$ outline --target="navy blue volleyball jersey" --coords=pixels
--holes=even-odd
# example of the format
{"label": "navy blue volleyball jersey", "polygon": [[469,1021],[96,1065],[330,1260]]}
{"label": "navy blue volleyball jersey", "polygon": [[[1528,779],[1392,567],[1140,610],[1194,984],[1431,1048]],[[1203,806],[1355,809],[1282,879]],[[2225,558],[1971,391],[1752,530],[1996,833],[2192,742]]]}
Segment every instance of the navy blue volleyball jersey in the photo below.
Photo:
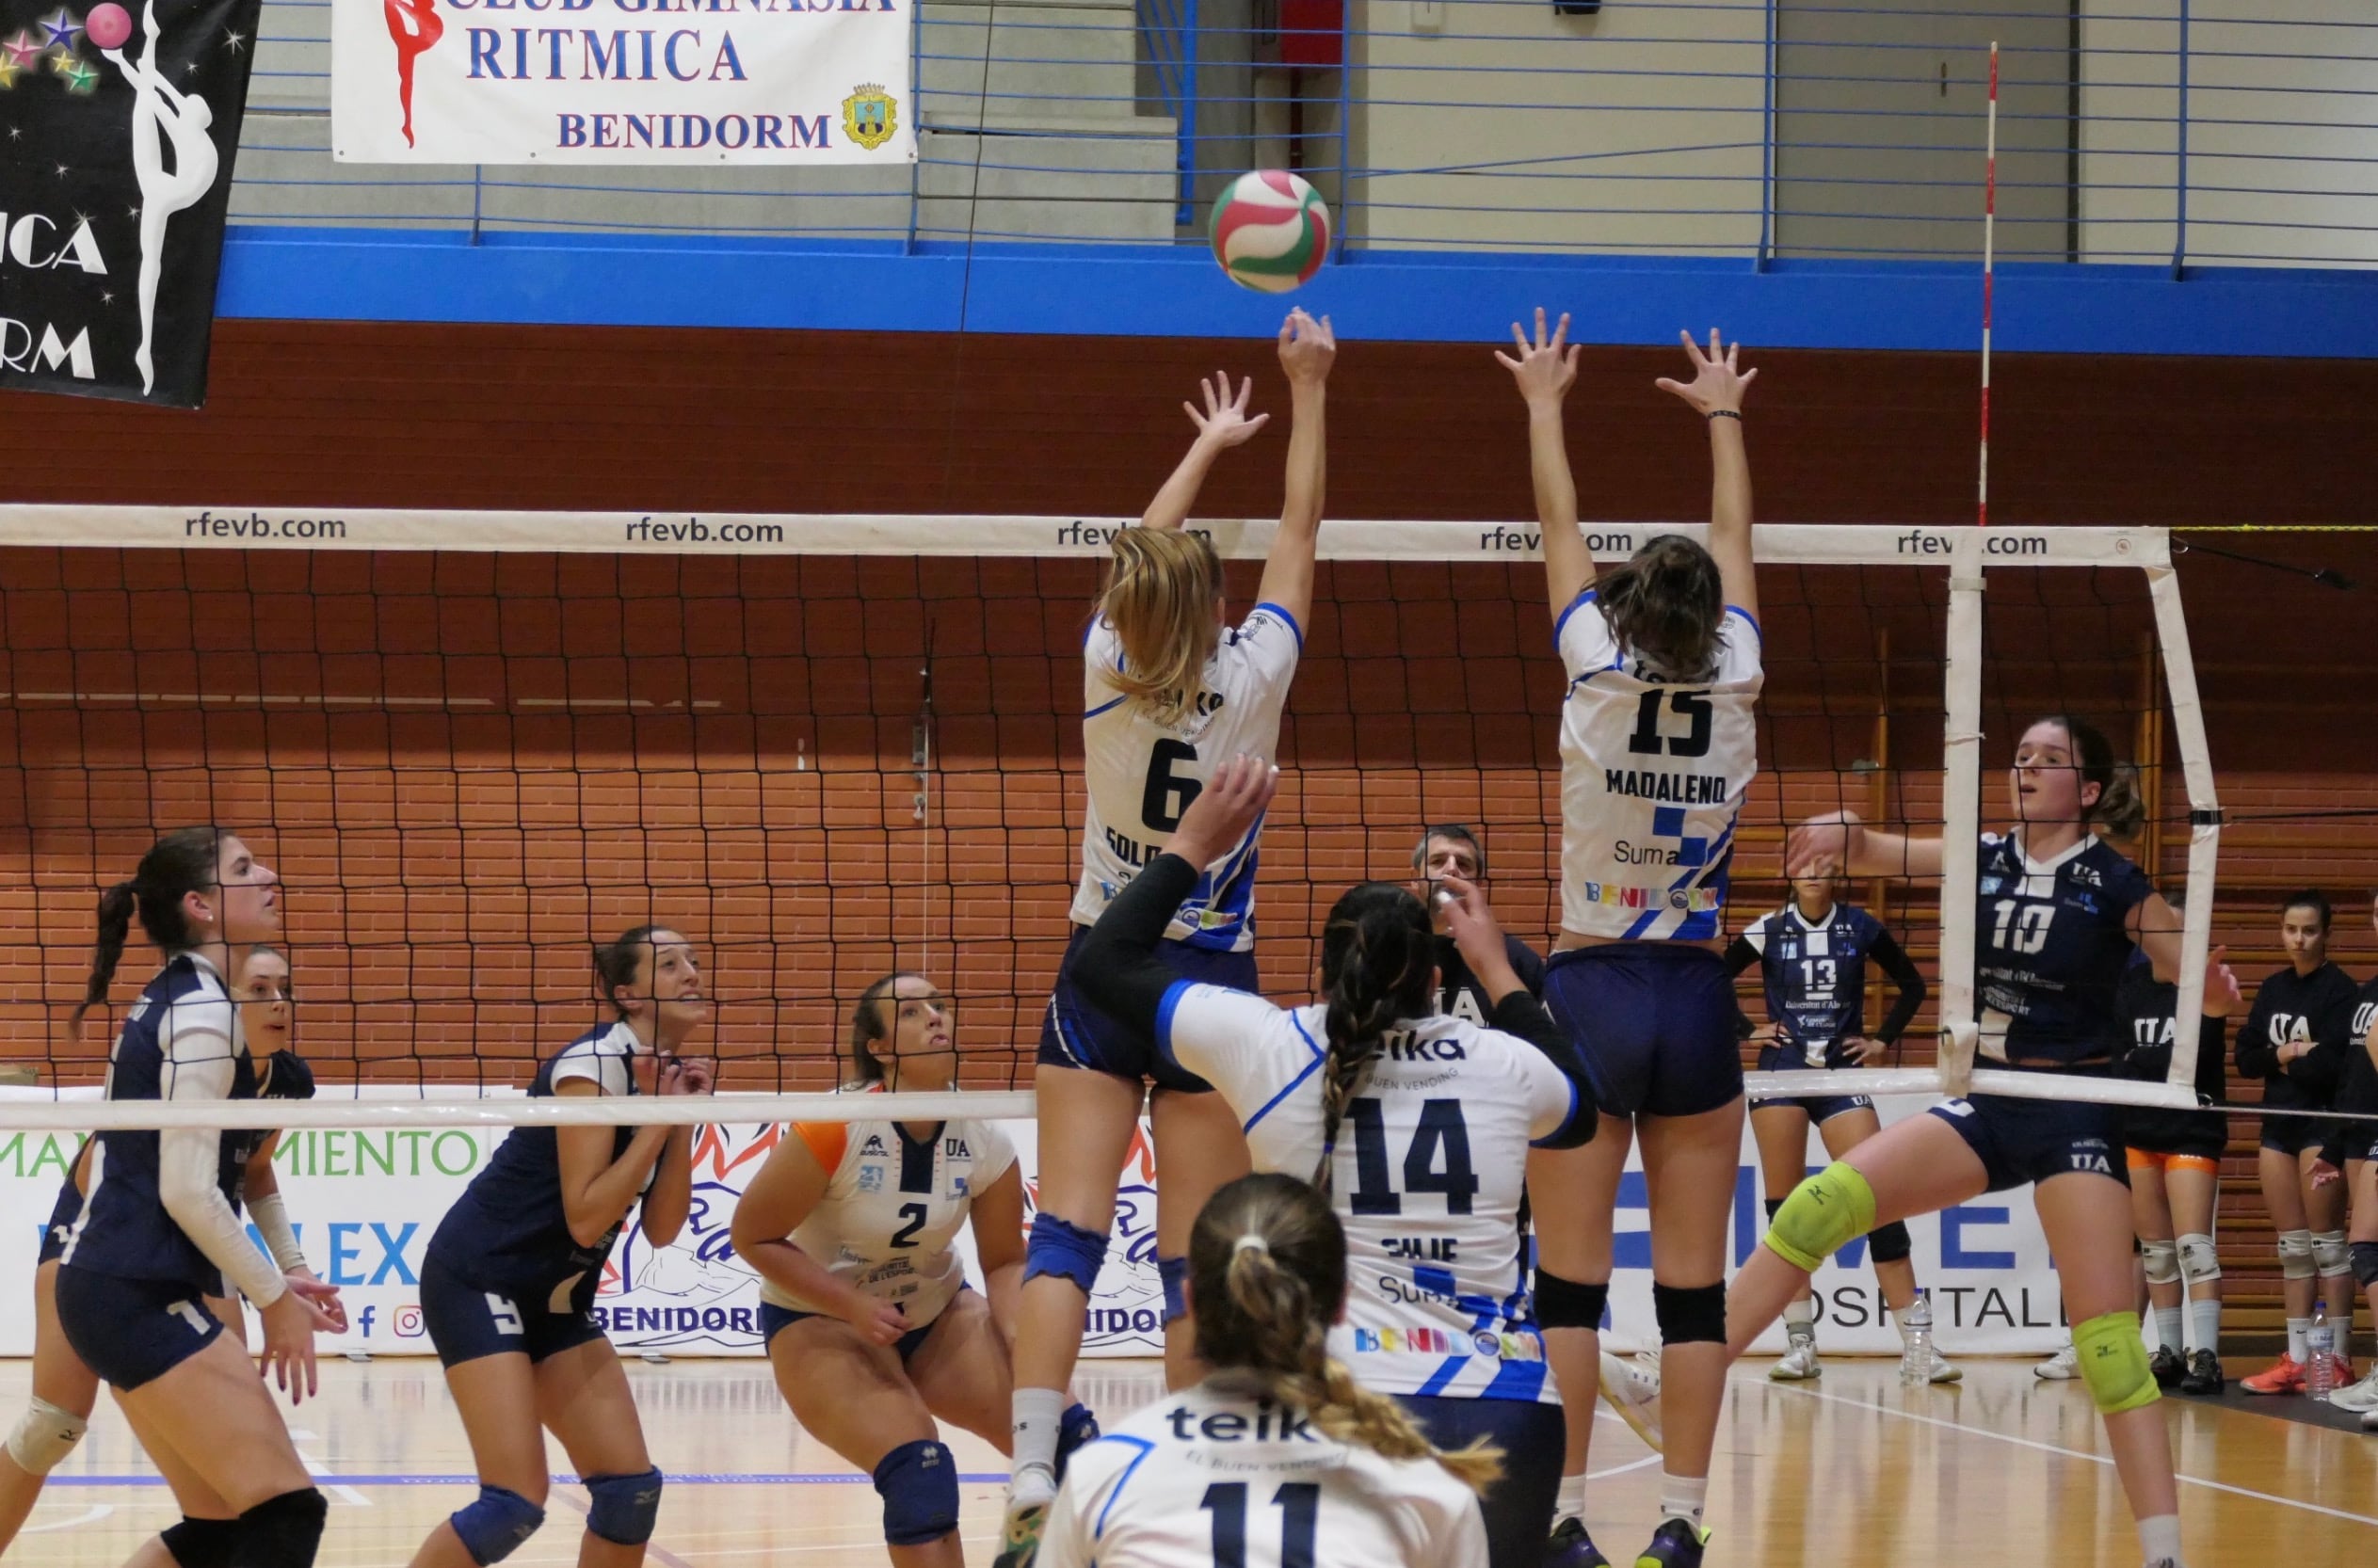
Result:
{"label": "navy blue volleyball jersey", "polygon": [[[2118,996],[2129,1032],[2120,1077],[2150,1082],[2167,1082],[2177,1025],[2177,985],[2156,978],[2143,952],[2136,954],[2119,984]],[[2225,1103],[2225,1018],[2201,1016],[2193,1088],[2202,1100],[2216,1105]]]}
{"label": "navy blue volleyball jersey", "polygon": [[[245,1099],[255,1097],[257,1083],[234,1008],[215,968],[194,953],[180,953],[168,962],[133,1006],[111,1051],[104,1096],[108,1100]],[[159,1189],[159,1133],[154,1130],[113,1130],[97,1133],[86,1179],[86,1198],[61,1256],[67,1264],[119,1277],[184,1283],[200,1293],[220,1289],[220,1272],[165,1209]],[[223,1132],[225,1169],[234,1134]]]}
{"label": "navy blue volleyball jersey", "polygon": [[[249,1163],[258,1149],[274,1135],[267,1129],[240,1129],[224,1132],[218,1181],[224,1195],[236,1212],[243,1208]],[[275,1051],[269,1059],[270,1070],[251,1091],[255,1097],[295,1100],[313,1098],[314,1081],[311,1071],[294,1050]],[[242,1055],[238,1070],[253,1080],[252,1058]]]}
{"label": "navy blue volleyball jersey", "polygon": [[2113,1062],[2128,1049],[2130,1030],[2116,993],[2133,946],[2128,928],[2129,914],[2154,893],[2141,870],[2093,834],[2049,861],[2033,860],[2023,853],[2015,835],[1981,836],[1975,943],[1982,1055],[2009,1064],[2050,1066]]}
{"label": "navy blue volleyball jersey", "polygon": [[1759,953],[1767,1016],[1812,1065],[1840,1065],[1848,1059],[1839,1053],[1842,1042],[1861,1032],[1868,954],[1884,932],[1881,922],[1865,910],[1836,902],[1824,921],[1811,925],[1793,905],[1759,917],[1740,938]]}
{"label": "navy blue volleyball jersey", "polygon": [[[524,1125],[512,1130],[441,1222],[427,1251],[466,1284],[539,1304],[556,1312],[581,1309],[589,1303],[620,1227],[616,1224],[593,1245],[581,1245],[571,1238],[561,1194],[556,1129]],[[530,1097],[552,1096],[560,1079],[591,1078],[608,1095],[639,1094],[630,1064],[640,1047],[627,1026],[623,1022],[586,1033],[540,1065],[528,1091]],[[612,1160],[619,1158],[635,1136],[635,1128],[616,1128]]]}

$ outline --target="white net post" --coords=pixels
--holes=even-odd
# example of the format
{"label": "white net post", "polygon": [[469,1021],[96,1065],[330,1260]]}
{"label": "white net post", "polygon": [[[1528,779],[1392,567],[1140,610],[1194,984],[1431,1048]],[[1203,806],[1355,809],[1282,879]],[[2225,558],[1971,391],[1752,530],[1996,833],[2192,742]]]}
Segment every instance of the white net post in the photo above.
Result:
{"label": "white net post", "polygon": [[1979,1040],[1974,986],[1980,802],[1981,700],[1984,532],[1978,528],[1958,534],[1951,565],[1944,663],[1943,827],[1941,853],[1939,966],[1941,987],[1938,1065],[1942,1086],[1952,1096],[1968,1092]]}
{"label": "white net post", "polygon": [[2172,727],[2181,758],[2183,779],[2190,808],[2191,832],[2183,920],[2183,941],[2168,1084],[2193,1097],[2201,1032],[2202,999],[2209,962],[2220,826],[2220,816],[2201,704],[2176,571],[2167,561],[2147,572],[2171,711]]}

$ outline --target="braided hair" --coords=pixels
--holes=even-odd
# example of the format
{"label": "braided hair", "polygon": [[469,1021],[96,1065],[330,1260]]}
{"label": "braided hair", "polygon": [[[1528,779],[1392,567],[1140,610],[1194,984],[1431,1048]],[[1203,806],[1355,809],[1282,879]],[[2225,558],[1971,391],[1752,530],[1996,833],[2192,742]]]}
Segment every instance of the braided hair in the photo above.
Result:
{"label": "braided hair", "polygon": [[1502,1474],[1501,1454],[1481,1441],[1454,1453],[1436,1449],[1393,1400],[1359,1387],[1344,1366],[1326,1355],[1326,1329],[1342,1309],[1346,1288],[1346,1244],[1342,1225],[1323,1193],[1292,1176],[1271,1172],[1241,1177],[1217,1190],[1194,1224],[1188,1256],[1197,1352],[1224,1381],[1250,1381],[1259,1395],[1303,1413],[1324,1434],[1395,1460],[1430,1459],[1482,1494]]}
{"label": "braided hair", "polygon": [[1373,881],[1347,890],[1332,907],[1322,936],[1321,972],[1326,1001],[1326,1055],[1323,1070],[1324,1148],[1312,1182],[1325,1195],[1330,1192],[1335,1144],[1345,1108],[1368,1080],[1387,1031],[1402,1019],[1424,1016],[1430,1012],[1430,991],[1437,962],[1437,948],[1427,910],[1411,891],[1399,885]]}

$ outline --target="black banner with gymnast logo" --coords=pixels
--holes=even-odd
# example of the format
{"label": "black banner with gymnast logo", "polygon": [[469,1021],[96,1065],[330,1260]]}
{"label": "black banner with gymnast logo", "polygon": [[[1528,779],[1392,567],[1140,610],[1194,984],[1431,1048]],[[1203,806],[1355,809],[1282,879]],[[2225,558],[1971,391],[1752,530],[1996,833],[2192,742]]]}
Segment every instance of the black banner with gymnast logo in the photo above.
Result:
{"label": "black banner with gymnast logo", "polygon": [[244,113],[261,0],[0,1],[0,388],[94,395],[193,408],[202,403],[229,193]]}

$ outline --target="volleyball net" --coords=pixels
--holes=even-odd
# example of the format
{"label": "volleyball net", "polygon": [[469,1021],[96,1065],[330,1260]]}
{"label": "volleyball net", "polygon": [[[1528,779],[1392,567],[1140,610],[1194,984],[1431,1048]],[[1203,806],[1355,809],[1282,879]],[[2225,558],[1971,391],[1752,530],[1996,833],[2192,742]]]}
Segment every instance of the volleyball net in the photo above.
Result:
{"label": "volleyball net", "polygon": [[[88,973],[98,890],[128,874],[159,830],[205,822],[237,831],[281,876],[297,1045],[323,1087],[313,1106],[203,1107],[207,1125],[335,1126],[704,1119],[699,1106],[519,1099],[538,1059],[601,1022],[590,952],[631,925],[664,923],[696,943],[714,1021],[686,1049],[716,1058],[738,1121],[887,1114],[829,1094],[852,1075],[848,1018],[862,989],[893,969],[924,974],[951,997],[969,1113],[1020,1115],[1081,864],[1081,641],[1117,519],[284,511],[0,506],[0,812],[8,976],[0,987],[0,1062],[32,1082],[0,1101],[0,1127],[159,1126],[181,1108],[93,1103],[108,1045],[149,969],[137,947],[81,1041],[61,1030]],[[2185,996],[2202,982],[2220,819],[2168,537],[2159,529],[1778,525],[1757,530],[1766,678],[1757,780],[1730,847],[1732,927],[1783,903],[1782,847],[1790,824],[1834,808],[1946,839],[1945,874],[1849,885],[1937,983],[1890,1068],[1824,1075],[1824,1092],[1936,1092],[1971,1064],[1975,830],[2004,824],[2002,770],[2030,717],[2066,711],[2094,720],[2138,763],[2149,821],[2129,851],[2165,889],[2188,888]],[[1458,822],[1483,842],[1491,902],[1507,931],[1542,949],[1558,924],[1560,670],[1533,523],[1330,521],[1280,746],[1283,786],[1264,831],[1256,910],[1262,984],[1283,1002],[1310,997],[1322,918],[1350,883],[1408,879],[1425,827]],[[2194,1008],[2182,1007],[2171,1086],[2020,1076],[2016,1090],[2193,1105]],[[1199,521],[1226,561],[1234,615],[1249,605],[1273,523]],[[1685,898],[1692,848],[1643,845],[1644,883],[1608,899]],[[1699,523],[1592,525],[1602,561]]]}

